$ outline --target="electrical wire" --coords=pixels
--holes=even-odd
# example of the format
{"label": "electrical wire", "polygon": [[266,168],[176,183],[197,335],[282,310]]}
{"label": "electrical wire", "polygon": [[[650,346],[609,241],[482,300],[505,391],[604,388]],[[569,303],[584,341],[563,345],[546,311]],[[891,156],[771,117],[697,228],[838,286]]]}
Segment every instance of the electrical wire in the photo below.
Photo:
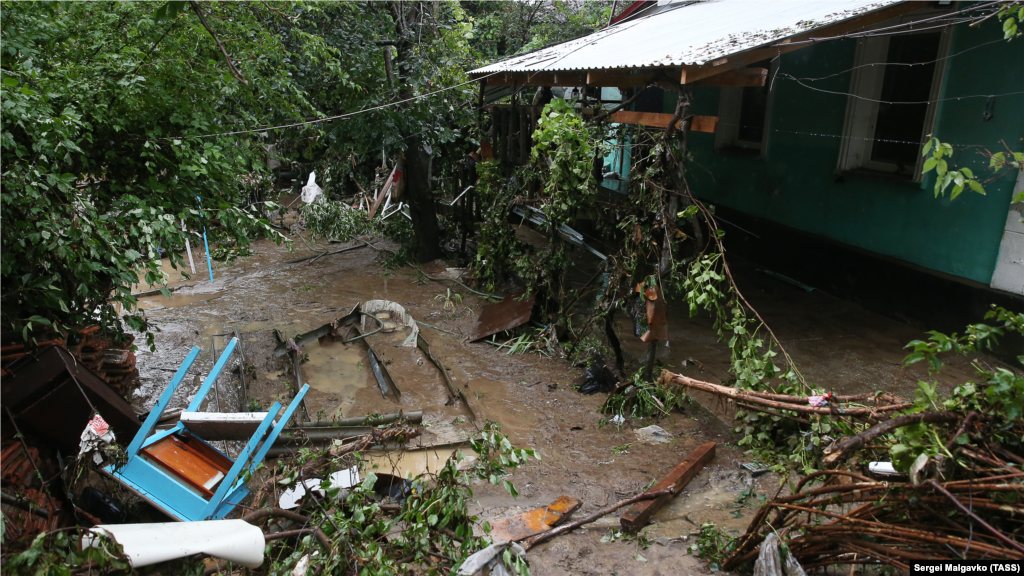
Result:
{"label": "electrical wire", "polygon": [[981,94],[950,97],[932,100],[916,101],[905,102],[901,101],[886,101],[873,99],[846,92],[835,91],[827,90],[810,86],[804,83],[799,79],[789,74],[783,73],[779,73],[778,75],[796,82],[802,86],[811,90],[826,93],[851,97],[866,101],[887,104],[926,104],[956,100],[979,98],[994,98],[1024,94],[1024,91],[1020,91],[1000,94]]}
{"label": "electrical wire", "polygon": [[216,133],[190,137],[194,138],[203,138],[261,132],[270,130],[283,129],[353,117],[365,113],[393,106],[428,97],[472,83],[476,83],[480,80],[501,73],[497,72],[470,80],[459,84],[401,100],[363,109],[353,112],[332,116],[284,125],[263,127],[251,129]]}
{"label": "electrical wire", "polygon": [[957,53],[948,55],[928,62],[912,63],[883,62],[858,65],[826,76],[815,78],[801,78],[801,80],[810,82],[822,80],[841,75],[861,68],[875,66],[918,66],[931,64],[954,58],[972,50],[992,44],[1006,42],[1001,38],[970,47]]}

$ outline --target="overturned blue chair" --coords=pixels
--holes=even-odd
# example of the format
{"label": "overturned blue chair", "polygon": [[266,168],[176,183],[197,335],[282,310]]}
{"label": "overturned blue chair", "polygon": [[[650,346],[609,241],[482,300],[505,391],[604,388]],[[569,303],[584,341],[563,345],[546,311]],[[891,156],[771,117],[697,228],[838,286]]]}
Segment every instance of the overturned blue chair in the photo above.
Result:
{"label": "overturned blue chair", "polygon": [[[276,401],[268,412],[248,414],[256,429],[236,460],[232,460],[190,429],[186,418],[182,418],[173,428],[152,434],[164,410],[201,350],[194,346],[176,373],[127,449],[127,462],[118,469],[108,465],[103,471],[170,517],[182,521],[222,520],[250,493],[244,483],[266,455],[309,389],[305,385],[275,422],[282,405]],[[232,339],[183,414],[196,414],[237,345],[237,339]]]}

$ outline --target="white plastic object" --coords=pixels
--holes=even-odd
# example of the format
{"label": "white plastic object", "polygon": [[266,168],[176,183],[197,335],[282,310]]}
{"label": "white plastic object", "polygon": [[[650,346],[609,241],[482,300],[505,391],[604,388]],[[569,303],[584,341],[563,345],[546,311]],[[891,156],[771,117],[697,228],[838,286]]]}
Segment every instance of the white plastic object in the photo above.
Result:
{"label": "white plastic object", "polygon": [[899,473],[894,467],[891,462],[870,462],[868,468],[871,473],[881,475],[898,475]]}
{"label": "white plastic object", "polygon": [[301,197],[303,202],[308,205],[312,203],[322,194],[323,190],[316,184],[315,179],[316,176],[315,172],[311,172],[307,184],[302,189]]}
{"label": "white plastic object", "polygon": [[132,566],[136,568],[198,554],[205,554],[250,568],[257,568],[263,563],[264,535],[260,529],[242,520],[235,519],[210,521],[137,524],[107,524],[94,527],[82,537],[82,547],[100,547],[100,539],[95,535],[103,535],[119,543]]}
{"label": "white plastic object", "polygon": [[[299,482],[293,487],[283,492],[279,500],[279,507],[286,510],[298,507],[300,502],[306,496],[306,489],[316,490],[321,497],[326,496],[326,492],[321,486],[323,481],[317,477]],[[358,468],[354,466],[353,467],[335,472],[330,475],[330,486],[334,488],[349,488],[359,483],[360,478]]]}

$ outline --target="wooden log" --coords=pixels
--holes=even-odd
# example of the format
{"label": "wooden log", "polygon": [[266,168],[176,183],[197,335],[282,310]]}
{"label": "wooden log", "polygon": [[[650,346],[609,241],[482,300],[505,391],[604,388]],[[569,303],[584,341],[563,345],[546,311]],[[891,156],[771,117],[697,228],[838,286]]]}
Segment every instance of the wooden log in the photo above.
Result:
{"label": "wooden log", "polygon": [[716,442],[709,442],[697,448],[651,489],[652,492],[667,490],[671,493],[666,494],[654,500],[644,501],[633,506],[621,517],[620,524],[624,530],[635,533],[647,525],[651,517],[676,495],[714,458]]}

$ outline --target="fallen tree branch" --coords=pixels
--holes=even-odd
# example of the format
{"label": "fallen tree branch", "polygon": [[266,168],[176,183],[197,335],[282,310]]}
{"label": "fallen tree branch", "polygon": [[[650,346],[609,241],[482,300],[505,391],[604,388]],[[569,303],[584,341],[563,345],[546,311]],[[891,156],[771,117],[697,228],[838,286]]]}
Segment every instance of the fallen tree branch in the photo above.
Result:
{"label": "fallen tree branch", "polygon": [[230,74],[245,85],[249,84],[247,80],[241,75],[232,62],[230,57],[222,43],[207,22],[199,6],[195,0],[190,0],[189,3],[205,28],[213,38],[222,53],[229,68]]}
{"label": "fallen tree branch", "polygon": [[287,261],[284,264],[291,264],[303,262],[308,260],[312,260],[314,261],[322,257],[341,253],[360,248],[366,247],[369,245],[365,243],[361,245],[347,247],[336,251],[328,252],[324,252],[295,259]]}
{"label": "fallen tree branch", "polygon": [[[300,514],[283,509],[274,507],[261,509],[244,516],[241,519],[253,525],[260,520],[269,517],[288,519],[306,525],[310,522],[309,518]],[[324,548],[326,553],[332,550],[331,542],[325,534],[318,527],[310,528],[317,539]]]}
{"label": "fallen tree branch", "polygon": [[939,484],[933,480],[928,480],[927,484],[951,500],[958,509],[972,519],[977,522],[1001,541],[1018,551],[1024,553],[1024,546],[1014,541],[982,519],[962,504],[957,498],[947,491]]}
{"label": "fallen tree branch", "polygon": [[[796,404],[771,400],[744,390],[697,380],[681,375],[672,373],[666,370],[662,374],[658,384],[666,386],[670,384],[704,391],[735,400],[779,410],[786,410],[806,414],[817,414],[835,416],[853,416],[868,417],[881,412],[895,411],[910,407],[912,403],[895,404],[874,408],[854,408],[814,407],[804,404]],[[805,403],[807,398],[802,398]]]}
{"label": "fallen tree branch", "polygon": [[604,516],[611,513],[620,508],[641,501],[655,499],[665,496],[672,496],[672,491],[669,489],[653,492],[645,492],[614,504],[598,511],[588,516],[535,535],[521,542],[521,544],[525,550],[529,550],[534,546],[557,535],[574,529],[582,525],[594,522]]}
{"label": "fallen tree branch", "polygon": [[822,459],[824,465],[833,465],[843,461],[867,443],[898,428],[921,423],[949,423],[958,421],[961,416],[953,412],[945,411],[925,411],[919,413],[899,416],[878,424],[855,436],[843,440],[827,450],[827,455]]}

